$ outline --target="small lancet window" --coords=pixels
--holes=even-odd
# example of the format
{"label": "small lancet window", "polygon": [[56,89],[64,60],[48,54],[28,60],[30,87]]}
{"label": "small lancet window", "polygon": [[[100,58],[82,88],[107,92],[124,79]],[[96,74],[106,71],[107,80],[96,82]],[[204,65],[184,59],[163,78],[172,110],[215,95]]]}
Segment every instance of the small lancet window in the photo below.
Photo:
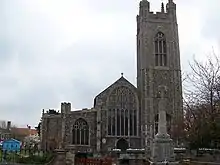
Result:
{"label": "small lancet window", "polygon": [[165,36],[162,32],[158,32],[155,37],[154,43],[155,49],[154,47],[155,51],[155,66],[167,66],[167,53],[166,40]]}

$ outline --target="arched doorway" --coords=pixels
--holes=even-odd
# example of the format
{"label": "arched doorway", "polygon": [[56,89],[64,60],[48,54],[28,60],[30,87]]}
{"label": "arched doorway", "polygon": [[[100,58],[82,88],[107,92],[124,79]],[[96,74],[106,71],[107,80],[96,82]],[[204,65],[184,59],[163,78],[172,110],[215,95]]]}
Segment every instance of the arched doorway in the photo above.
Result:
{"label": "arched doorway", "polygon": [[123,138],[118,140],[116,145],[117,149],[121,149],[122,152],[125,152],[129,147],[129,146],[128,142],[124,139]]}

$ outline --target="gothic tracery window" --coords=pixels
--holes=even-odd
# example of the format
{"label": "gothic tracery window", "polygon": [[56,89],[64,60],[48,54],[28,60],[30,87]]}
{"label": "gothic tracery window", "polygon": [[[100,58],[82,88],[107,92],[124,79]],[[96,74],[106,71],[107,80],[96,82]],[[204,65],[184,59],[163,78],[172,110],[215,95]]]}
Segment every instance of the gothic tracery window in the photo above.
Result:
{"label": "gothic tracery window", "polygon": [[77,145],[89,145],[89,127],[86,121],[85,120],[80,118],[81,119],[78,119],[75,123],[73,127],[72,134],[72,144]]}
{"label": "gothic tracery window", "polygon": [[119,87],[114,90],[113,91],[110,95],[109,98],[107,118],[108,119],[107,124],[108,122],[108,135],[113,136],[137,136],[138,134],[138,116],[137,103],[135,95],[129,88],[122,86],[124,87]]}
{"label": "gothic tracery window", "polygon": [[154,41],[155,51],[155,66],[167,66],[167,48],[165,35],[161,32],[158,32],[155,37]]}

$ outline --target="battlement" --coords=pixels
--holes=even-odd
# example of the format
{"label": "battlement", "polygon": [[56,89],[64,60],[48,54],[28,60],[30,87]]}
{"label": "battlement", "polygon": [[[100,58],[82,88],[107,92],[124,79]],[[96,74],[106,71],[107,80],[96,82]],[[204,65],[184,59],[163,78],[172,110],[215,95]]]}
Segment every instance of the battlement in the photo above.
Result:
{"label": "battlement", "polygon": [[50,114],[51,115],[55,115],[60,114],[59,110],[52,109],[48,109],[45,114],[45,109],[42,110],[42,115]]}
{"label": "battlement", "polygon": [[169,17],[168,13],[163,12],[159,12],[153,13],[155,12],[149,12],[148,18],[153,19],[168,19]]}
{"label": "battlement", "polygon": [[44,108],[42,114],[42,119],[49,118],[58,118],[56,117],[60,118],[60,114],[62,114],[58,111],[60,110],[49,109],[45,111],[47,112],[45,112]]}
{"label": "battlement", "polygon": [[67,102],[63,102],[62,101],[61,106],[64,105],[62,106],[67,105],[71,105],[71,103]]}
{"label": "battlement", "polygon": [[71,110],[71,103],[67,102],[62,102],[61,105],[61,113],[69,113]]}
{"label": "battlement", "polygon": [[58,114],[51,114],[47,113],[43,115],[42,119],[55,118],[53,119],[57,118],[61,118],[61,114],[60,113]]}
{"label": "battlement", "polygon": [[139,6],[139,13],[138,18],[142,20],[145,19],[168,19],[172,18],[172,14],[175,18],[176,12],[176,4],[172,1],[174,0],[169,0],[167,4],[166,5],[166,11],[165,9],[163,1],[161,4],[161,11],[157,11],[156,13],[151,11],[150,10],[150,2],[147,1],[149,0],[141,0]]}

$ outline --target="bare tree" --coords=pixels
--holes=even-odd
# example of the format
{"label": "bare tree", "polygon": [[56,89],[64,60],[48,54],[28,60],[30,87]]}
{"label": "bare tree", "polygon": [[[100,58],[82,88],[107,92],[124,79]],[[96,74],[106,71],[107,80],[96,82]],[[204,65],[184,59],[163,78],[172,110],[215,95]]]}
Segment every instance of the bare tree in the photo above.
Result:
{"label": "bare tree", "polygon": [[208,136],[214,140],[216,140],[216,120],[220,113],[219,109],[220,93],[220,63],[219,56],[218,58],[214,52],[212,57],[208,57],[205,62],[199,62],[194,57],[193,63],[190,63],[191,73],[187,74],[184,80],[184,99],[185,121],[185,128],[189,137],[199,141],[198,145],[202,145],[203,141],[205,144],[206,140],[205,137]]}

